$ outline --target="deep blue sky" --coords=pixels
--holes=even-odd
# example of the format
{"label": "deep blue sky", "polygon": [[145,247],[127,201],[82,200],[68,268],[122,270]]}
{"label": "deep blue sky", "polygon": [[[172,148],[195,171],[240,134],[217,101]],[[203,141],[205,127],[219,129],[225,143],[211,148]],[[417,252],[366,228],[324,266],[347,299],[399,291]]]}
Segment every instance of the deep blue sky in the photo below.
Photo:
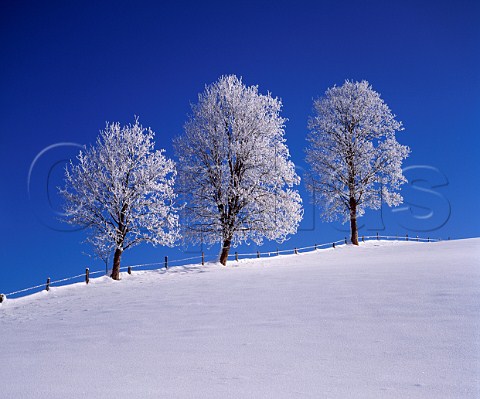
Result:
{"label": "deep blue sky", "polygon": [[[85,233],[57,231],[70,228],[56,221],[59,200],[54,186],[61,184],[63,161],[76,155],[77,147],[63,144],[46,151],[31,165],[41,151],[58,143],[91,144],[106,121],[132,122],[137,114],[143,124],[154,128],[158,148],[165,148],[168,156],[173,157],[171,139],[181,133],[189,108],[203,88],[221,75],[233,73],[243,77],[245,84],[258,84],[261,92],[269,91],[283,100],[285,117],[289,118],[286,134],[292,157],[302,175],[307,120],[314,100],[333,84],[341,85],[345,79],[368,80],[407,128],[397,139],[412,148],[412,155],[405,163],[410,184],[402,191],[411,208],[395,214],[385,208],[382,223],[379,212],[370,213],[360,234],[374,232],[460,238],[480,235],[478,223],[479,171],[477,151],[480,147],[480,3],[476,1],[333,1],[151,2],[97,2],[93,3],[1,1],[0,12],[0,156],[2,225],[0,245],[0,293],[43,282],[46,277],[58,278],[81,273],[88,264],[93,270],[104,267],[81,253],[91,249],[81,243]],[[341,224],[322,223],[301,186],[306,210],[301,231],[282,247],[310,245],[344,237]],[[166,253],[175,258],[191,255],[175,250],[142,246],[124,254],[124,264],[162,260]],[[275,243],[267,243],[263,250],[277,247]],[[256,251],[255,245],[239,250]],[[27,182],[31,166],[30,195]],[[219,253],[215,246],[209,253]]]}

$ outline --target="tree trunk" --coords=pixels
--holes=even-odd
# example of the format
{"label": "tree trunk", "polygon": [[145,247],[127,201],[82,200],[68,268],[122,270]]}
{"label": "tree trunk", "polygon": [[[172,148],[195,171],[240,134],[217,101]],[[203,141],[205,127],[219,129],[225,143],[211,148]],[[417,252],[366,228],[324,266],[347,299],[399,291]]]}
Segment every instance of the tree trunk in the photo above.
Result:
{"label": "tree trunk", "polygon": [[354,198],[350,198],[350,216],[351,236],[351,243],[355,245],[359,245],[358,240],[358,233],[356,217],[356,206],[357,206],[356,202]]}
{"label": "tree trunk", "polygon": [[220,263],[224,265],[225,266],[227,262],[229,252],[231,244],[231,239],[225,239],[223,245],[220,257]]}
{"label": "tree trunk", "polygon": [[119,273],[120,275],[120,261],[122,253],[122,250],[118,248],[116,248],[114,255],[113,263],[112,276],[111,274],[112,279],[117,280],[121,279],[120,278]]}

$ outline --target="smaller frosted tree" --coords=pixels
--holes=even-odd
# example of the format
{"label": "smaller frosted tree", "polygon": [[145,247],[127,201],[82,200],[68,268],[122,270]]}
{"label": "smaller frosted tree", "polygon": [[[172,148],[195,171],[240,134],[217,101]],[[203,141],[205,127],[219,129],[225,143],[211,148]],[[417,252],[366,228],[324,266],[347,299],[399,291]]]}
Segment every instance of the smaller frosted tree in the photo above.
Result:
{"label": "smaller frosted tree", "polygon": [[193,242],[222,243],[220,262],[225,266],[231,246],[251,240],[260,245],[265,238],[282,242],[290,234],[294,234],[303,215],[300,195],[293,188],[300,180],[290,159],[284,136],[285,119],[280,116],[281,101],[269,95],[259,94],[257,86],[246,87],[235,75],[221,77],[218,81],[206,87],[204,92],[199,95],[198,103],[192,106],[192,114],[185,126],[185,134],[176,139],[175,146],[179,161],[180,187],[186,199],[184,226],[186,237]]}
{"label": "smaller frosted tree", "polygon": [[382,200],[390,206],[399,205],[404,200],[399,193],[400,185],[407,181],[402,173],[402,162],[410,153],[409,147],[399,144],[396,140],[395,133],[402,130],[402,123],[396,120],[390,109],[366,81],[358,82],[346,81],[342,86],[329,88],[323,97],[314,102],[314,116],[309,119],[310,134],[307,139],[310,144],[306,150],[307,160],[311,169],[311,178],[307,186],[314,195],[314,199],[322,208],[324,218],[329,222],[341,216],[344,222],[350,220],[351,234],[351,243],[358,245],[357,217],[362,216],[367,208],[380,209]]}
{"label": "smaller frosted tree", "polygon": [[134,124],[121,127],[119,123],[107,124],[105,130],[101,131],[95,145],[80,152],[75,164],[71,161],[65,171],[65,187],[59,190],[65,200],[66,222],[88,228],[89,234],[87,241],[94,246],[94,253],[104,258],[111,252],[115,253],[113,259],[112,278],[119,280],[120,262],[123,251],[143,242],[148,242],[154,245],[173,245],[179,235],[177,210],[174,205],[175,195],[173,188],[176,173],[175,164],[163,155],[164,150],[154,150],[154,132],[149,128],[144,128],[136,118]]}

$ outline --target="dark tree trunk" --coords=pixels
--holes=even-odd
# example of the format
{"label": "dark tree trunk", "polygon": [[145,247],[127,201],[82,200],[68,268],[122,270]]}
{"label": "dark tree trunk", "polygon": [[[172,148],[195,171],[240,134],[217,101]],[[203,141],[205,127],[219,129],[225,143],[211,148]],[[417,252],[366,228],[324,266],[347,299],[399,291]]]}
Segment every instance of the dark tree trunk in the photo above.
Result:
{"label": "dark tree trunk", "polygon": [[228,256],[230,249],[231,243],[231,239],[225,239],[223,245],[220,257],[220,263],[224,265],[225,266],[227,262]]}
{"label": "dark tree trunk", "polygon": [[117,280],[121,279],[120,278],[119,273],[120,275],[120,261],[122,253],[122,249],[121,251],[118,247],[115,251],[114,256],[113,263],[112,276],[111,274],[112,279]]}
{"label": "dark tree trunk", "polygon": [[350,198],[350,217],[351,237],[351,243],[355,245],[359,245],[358,240],[358,233],[356,217],[356,209],[357,205],[355,200],[354,198]]}

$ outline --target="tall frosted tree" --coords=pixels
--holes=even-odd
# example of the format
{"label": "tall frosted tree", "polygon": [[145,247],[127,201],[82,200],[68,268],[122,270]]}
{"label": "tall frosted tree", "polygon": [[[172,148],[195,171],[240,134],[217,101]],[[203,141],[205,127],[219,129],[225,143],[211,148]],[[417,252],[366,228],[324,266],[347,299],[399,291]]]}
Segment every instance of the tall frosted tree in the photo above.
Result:
{"label": "tall frosted tree", "polygon": [[303,214],[300,195],[294,188],[300,180],[290,159],[284,136],[285,119],[280,116],[282,101],[268,94],[259,94],[257,86],[246,86],[234,75],[220,77],[218,81],[206,87],[204,92],[198,95],[198,103],[192,106],[192,113],[185,125],[185,133],[175,140],[176,153],[179,158],[179,183],[186,200],[185,213],[185,236],[193,242],[204,242],[208,244],[221,243],[220,262],[225,266],[231,246],[250,240],[260,245],[264,238],[281,242],[296,231]]}
{"label": "tall frosted tree", "polygon": [[75,163],[71,161],[65,172],[65,187],[60,190],[65,200],[66,222],[88,228],[89,236],[87,241],[95,247],[95,254],[107,259],[109,253],[113,252],[112,278],[118,280],[119,276],[121,255],[126,250],[143,242],[171,246],[179,236],[178,215],[174,202],[176,197],[173,188],[176,172],[174,162],[163,155],[164,150],[154,150],[154,132],[149,128],[144,128],[136,118],[134,124],[121,127],[119,123],[108,124],[100,133],[95,145],[80,152]]}
{"label": "tall frosted tree", "polygon": [[395,134],[403,129],[401,122],[397,120],[378,93],[374,91],[367,81],[351,82],[347,80],[342,86],[329,88],[323,97],[314,102],[314,114],[309,121],[310,133],[308,137],[309,145],[306,150],[307,160],[311,169],[311,178],[307,186],[314,194],[313,198],[322,209],[322,215],[328,221],[342,218],[344,222],[350,220],[351,234],[351,243],[358,245],[357,217],[362,216],[367,208],[380,209],[382,201],[392,207],[401,204],[403,199],[399,192],[400,187],[406,180],[402,173],[402,161],[409,156],[409,147],[399,144],[396,140]]}

